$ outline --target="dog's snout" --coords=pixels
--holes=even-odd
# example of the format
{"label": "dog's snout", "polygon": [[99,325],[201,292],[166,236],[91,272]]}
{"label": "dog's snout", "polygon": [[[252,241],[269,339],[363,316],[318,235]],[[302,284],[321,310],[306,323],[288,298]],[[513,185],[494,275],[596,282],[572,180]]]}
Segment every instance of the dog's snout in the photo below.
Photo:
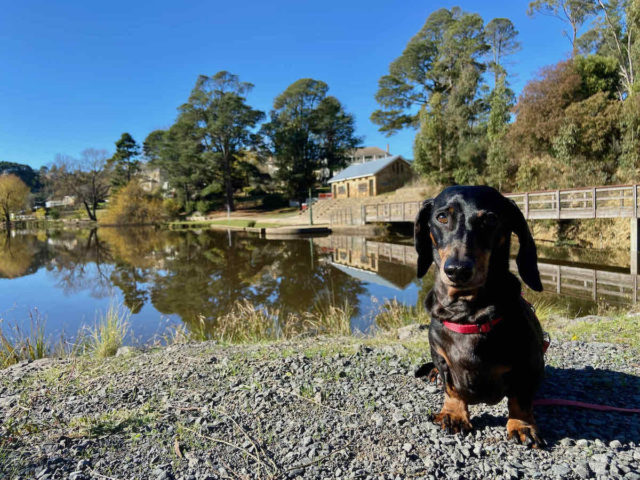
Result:
{"label": "dog's snout", "polygon": [[468,260],[458,260],[450,258],[445,261],[444,268],[444,272],[451,281],[455,283],[463,283],[467,281],[471,278],[473,271],[473,263]]}

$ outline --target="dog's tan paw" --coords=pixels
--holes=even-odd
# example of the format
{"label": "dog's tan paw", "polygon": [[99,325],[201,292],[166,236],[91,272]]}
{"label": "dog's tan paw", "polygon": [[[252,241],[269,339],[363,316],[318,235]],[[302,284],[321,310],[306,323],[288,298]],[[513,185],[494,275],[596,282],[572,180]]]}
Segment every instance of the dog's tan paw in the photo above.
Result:
{"label": "dog's tan paw", "polygon": [[465,434],[470,432],[473,428],[467,416],[453,412],[442,411],[442,412],[434,416],[433,422],[441,426],[441,428],[449,433],[461,433]]}
{"label": "dog's tan paw", "polygon": [[544,442],[540,436],[536,426],[534,425],[518,419],[509,419],[507,423],[507,429],[508,439],[514,442],[536,449],[544,447]]}

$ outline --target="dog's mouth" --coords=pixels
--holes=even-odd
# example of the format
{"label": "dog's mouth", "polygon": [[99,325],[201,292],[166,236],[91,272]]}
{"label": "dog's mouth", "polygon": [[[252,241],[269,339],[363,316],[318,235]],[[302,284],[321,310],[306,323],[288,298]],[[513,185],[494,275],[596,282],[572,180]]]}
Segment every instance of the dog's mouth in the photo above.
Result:
{"label": "dog's mouth", "polygon": [[447,295],[453,299],[459,299],[468,301],[473,300],[477,297],[480,289],[485,285],[485,281],[475,281],[463,284],[451,282],[450,280],[446,279],[442,281],[447,290]]}

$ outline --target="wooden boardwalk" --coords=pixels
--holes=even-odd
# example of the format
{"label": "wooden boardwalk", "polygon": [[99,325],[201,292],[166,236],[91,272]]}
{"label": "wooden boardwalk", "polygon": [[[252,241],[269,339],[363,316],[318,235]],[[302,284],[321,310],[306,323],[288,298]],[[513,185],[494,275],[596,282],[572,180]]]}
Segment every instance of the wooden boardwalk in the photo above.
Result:
{"label": "wooden boardwalk", "polygon": [[[607,270],[595,267],[580,267],[558,264],[542,259],[538,262],[541,279],[545,290],[574,297],[595,300],[603,298],[612,303],[638,303],[640,283],[638,275],[622,271]],[[417,254],[413,246],[363,240],[356,245],[357,253],[353,258],[359,258],[363,255],[375,254],[377,259],[410,266],[415,268],[417,261]],[[331,245],[326,245],[332,249],[344,249],[348,250],[354,248],[351,237],[334,236],[328,238]],[[511,259],[509,268],[514,272],[518,272],[515,260]]]}
{"label": "wooden boardwalk", "polygon": [[[522,211],[526,219],[575,219],[598,218],[638,218],[639,214],[638,201],[638,193],[639,185],[626,185],[622,186],[608,186],[506,194],[505,196],[512,199]],[[381,203],[361,206],[359,210],[351,208],[333,211],[330,218],[331,224],[360,224],[376,222],[413,222],[420,207],[420,201]]]}

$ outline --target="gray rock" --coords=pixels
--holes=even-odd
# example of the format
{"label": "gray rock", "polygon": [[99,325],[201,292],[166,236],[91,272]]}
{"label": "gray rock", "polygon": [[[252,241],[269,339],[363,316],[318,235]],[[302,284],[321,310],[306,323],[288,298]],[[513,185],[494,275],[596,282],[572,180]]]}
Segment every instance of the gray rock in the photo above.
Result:
{"label": "gray rock", "polygon": [[371,419],[376,425],[377,427],[381,427],[384,423],[384,419],[382,415],[379,413],[377,412],[372,414]]}
{"label": "gray rock", "polygon": [[409,338],[417,336],[424,333],[428,329],[428,325],[416,324],[412,324],[397,329],[397,336],[399,340],[405,340]]}
{"label": "gray rock", "polygon": [[129,346],[122,346],[117,349],[115,357],[126,356],[130,356],[135,354],[137,350],[133,347]]}

